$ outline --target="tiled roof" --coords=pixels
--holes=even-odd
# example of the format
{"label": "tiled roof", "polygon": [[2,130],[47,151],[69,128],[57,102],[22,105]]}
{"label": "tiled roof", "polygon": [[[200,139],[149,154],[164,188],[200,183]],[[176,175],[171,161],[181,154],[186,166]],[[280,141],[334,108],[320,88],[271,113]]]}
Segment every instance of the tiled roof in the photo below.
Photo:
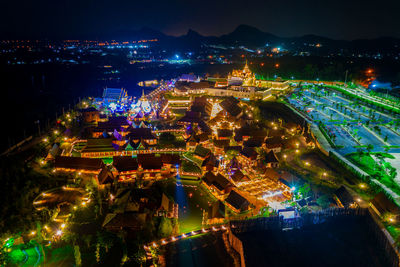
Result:
{"label": "tiled roof", "polygon": [[239,210],[244,210],[248,208],[249,204],[248,200],[236,192],[237,191],[232,190],[228,196],[225,200],[226,202],[235,208]]}
{"label": "tiled roof", "polygon": [[204,148],[203,146],[199,145],[197,145],[195,149],[194,154],[199,156],[203,158],[204,158],[210,154],[211,153],[210,149]]}
{"label": "tiled roof", "polygon": [[87,145],[82,149],[82,153],[93,152],[107,152],[114,151],[116,150],[114,146],[113,147],[112,139],[110,138],[93,138],[87,140]]}
{"label": "tiled roof", "polygon": [[114,156],[113,159],[113,166],[120,172],[130,171],[137,170],[138,168],[138,163],[136,158],[132,158],[131,156]]}
{"label": "tiled roof", "polygon": [[92,171],[99,170],[104,167],[104,163],[101,159],[85,158],[77,157],[57,156],[55,159],[55,168],[75,169],[79,170],[80,169]]}
{"label": "tiled roof", "polygon": [[137,157],[138,162],[142,167],[143,169],[148,170],[160,170],[163,165],[161,158],[162,157],[156,157],[155,154],[138,154]]}

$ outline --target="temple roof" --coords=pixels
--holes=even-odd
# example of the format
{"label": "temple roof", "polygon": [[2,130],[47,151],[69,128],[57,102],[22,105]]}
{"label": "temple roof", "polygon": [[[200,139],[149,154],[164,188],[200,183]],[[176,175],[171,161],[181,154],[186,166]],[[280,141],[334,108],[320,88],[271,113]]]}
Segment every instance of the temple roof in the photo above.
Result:
{"label": "temple roof", "polygon": [[249,201],[238,193],[236,191],[232,190],[228,196],[225,201],[238,210],[243,210],[247,209],[249,205]]}
{"label": "temple roof", "polygon": [[81,152],[83,153],[94,152],[107,152],[114,151],[117,149],[113,146],[112,139],[110,138],[93,138],[87,140],[87,145],[83,148]]}
{"label": "temple roof", "polygon": [[131,156],[114,156],[113,159],[113,165],[117,170],[117,171],[121,172],[137,170],[138,168],[138,163],[136,158],[132,158]]}
{"label": "temple roof", "polygon": [[214,185],[218,190],[222,191],[229,187],[231,187],[233,186],[231,182],[224,176],[220,173],[219,173],[216,175],[215,175],[210,171],[208,172],[207,172],[203,178],[203,181],[208,185]]}
{"label": "temple roof", "polygon": [[96,171],[101,169],[104,167],[104,163],[101,159],[93,158],[70,157],[65,156],[56,156],[55,161],[55,168],[74,169],[80,170],[79,169],[92,171]]}

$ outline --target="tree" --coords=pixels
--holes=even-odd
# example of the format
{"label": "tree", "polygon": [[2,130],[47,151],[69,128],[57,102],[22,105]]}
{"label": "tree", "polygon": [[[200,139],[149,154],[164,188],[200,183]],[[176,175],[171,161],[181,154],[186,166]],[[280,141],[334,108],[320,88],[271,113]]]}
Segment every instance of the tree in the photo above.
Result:
{"label": "tree", "polygon": [[357,150],[359,157],[359,161],[361,161],[361,157],[363,152],[363,148],[359,146],[358,148],[357,146]]}
{"label": "tree", "polygon": [[97,234],[97,242],[101,245],[99,246],[104,247],[106,252],[108,252],[109,248],[111,248],[118,237],[113,233],[106,231],[98,231]]}
{"label": "tree", "polygon": [[329,197],[327,195],[323,195],[319,197],[316,201],[319,206],[320,206],[324,209],[328,208],[330,204]]}
{"label": "tree", "polygon": [[308,196],[311,191],[311,188],[309,184],[308,183],[304,183],[299,189],[298,191],[300,192],[303,197],[304,198]]}
{"label": "tree", "polygon": [[158,230],[158,236],[161,237],[167,237],[171,235],[173,230],[172,224],[170,219],[163,217],[161,217],[161,219]]}
{"label": "tree", "polygon": [[81,266],[82,264],[81,255],[79,245],[75,244],[74,247],[74,252],[75,262],[76,266]]}
{"label": "tree", "polygon": [[371,144],[368,144],[366,148],[368,154],[372,153],[371,152],[374,148],[375,147]]}

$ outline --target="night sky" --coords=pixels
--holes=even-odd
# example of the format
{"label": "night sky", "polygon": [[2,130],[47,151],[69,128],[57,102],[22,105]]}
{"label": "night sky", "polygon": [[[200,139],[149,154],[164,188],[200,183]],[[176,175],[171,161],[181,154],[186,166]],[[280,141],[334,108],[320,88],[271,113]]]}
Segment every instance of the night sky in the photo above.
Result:
{"label": "night sky", "polygon": [[35,37],[62,38],[70,38],[86,36],[95,34],[99,35],[116,31],[122,31],[138,29],[142,27],[148,27],[159,30],[171,35],[182,35],[190,28],[204,35],[220,35],[230,32],[240,24],[247,24],[282,37],[290,37],[308,34],[314,34],[337,39],[346,39],[369,38],[384,36],[400,37],[400,0],[365,1],[353,0],[273,0],[256,1],[248,0],[214,1],[210,0],[196,1],[144,0],[140,1],[130,0],[39,0],[3,1],[0,11],[0,37],[10,37],[31,38]]}

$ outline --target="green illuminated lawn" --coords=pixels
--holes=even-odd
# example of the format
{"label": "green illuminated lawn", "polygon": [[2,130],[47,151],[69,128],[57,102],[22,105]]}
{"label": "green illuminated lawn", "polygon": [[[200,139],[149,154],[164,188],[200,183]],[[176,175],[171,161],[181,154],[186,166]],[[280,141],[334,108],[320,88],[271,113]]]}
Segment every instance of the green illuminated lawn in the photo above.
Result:
{"label": "green illuminated lawn", "polygon": [[103,162],[106,164],[112,164],[113,162],[113,158],[102,158]]}
{"label": "green illuminated lawn", "polygon": [[9,262],[18,266],[38,266],[42,263],[44,259],[42,254],[42,250],[40,246],[32,246],[28,248],[23,248],[25,247],[21,245],[19,246],[13,247],[11,252],[8,255],[10,260]]}
{"label": "green illuminated lawn", "polygon": [[[366,172],[374,178],[378,180],[398,194],[400,194],[400,186],[384,171],[380,165],[376,163],[374,159],[369,155],[365,153],[364,152],[361,156],[357,153],[351,153],[344,156],[348,159],[353,163]],[[385,157],[389,157],[390,155],[382,153]]]}
{"label": "green illuminated lawn", "polygon": [[[179,228],[181,233],[185,233],[189,232],[193,230],[198,230],[202,228],[202,224],[203,210],[208,210],[209,205],[215,201],[200,185],[198,181],[182,181],[184,194],[186,204],[180,205],[179,208]],[[174,197],[175,201],[177,201],[177,187],[175,181],[170,181],[166,186],[166,194]]]}
{"label": "green illuminated lawn", "polygon": [[197,173],[201,174],[201,170],[197,165],[192,162],[185,160],[184,162],[183,160],[181,167],[182,165],[182,170],[185,172]]}

